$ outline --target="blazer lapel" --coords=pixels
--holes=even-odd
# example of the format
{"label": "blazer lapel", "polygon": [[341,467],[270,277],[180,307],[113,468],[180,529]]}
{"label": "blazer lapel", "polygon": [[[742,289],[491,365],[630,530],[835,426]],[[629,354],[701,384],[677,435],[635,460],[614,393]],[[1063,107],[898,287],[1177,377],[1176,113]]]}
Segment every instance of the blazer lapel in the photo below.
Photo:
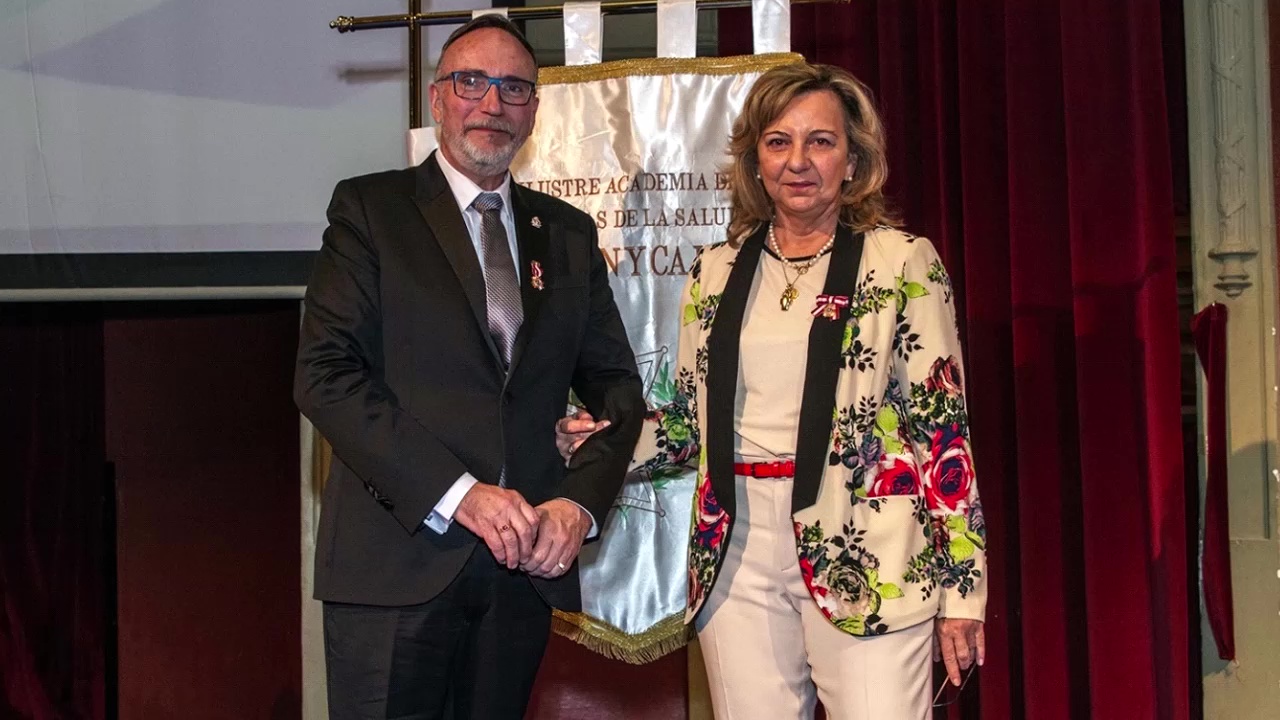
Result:
{"label": "blazer lapel", "polygon": [[707,456],[707,465],[716,499],[730,518],[735,514],[735,493],[733,464],[734,430],[734,410],[737,387],[741,333],[747,301],[763,248],[767,226],[763,226],[745,240],[735,259],[715,312],[707,341],[708,365],[706,378],[707,398],[707,436],[704,440]]}
{"label": "blazer lapel", "polygon": [[[841,347],[848,313],[846,309],[837,322],[817,316],[813,321],[809,335],[807,365],[803,389],[797,441],[795,476],[792,500],[792,514],[812,505],[816,502],[826,464],[841,361]],[[864,236],[861,232],[855,234],[841,224],[837,230],[823,293],[853,298],[860,268]]]}
{"label": "blazer lapel", "polygon": [[502,368],[502,358],[490,334],[487,318],[487,305],[483,273],[462,214],[433,153],[417,169],[417,188],[413,199],[436,241],[444,253],[461,284],[481,333],[498,366]]}
{"label": "blazer lapel", "polygon": [[536,222],[522,187],[511,180],[511,191],[513,216],[520,256],[516,259],[524,317],[513,347],[509,375],[513,373],[530,341],[546,293],[541,286],[543,278],[534,278],[536,266],[539,276],[548,265],[549,239],[541,218]]}

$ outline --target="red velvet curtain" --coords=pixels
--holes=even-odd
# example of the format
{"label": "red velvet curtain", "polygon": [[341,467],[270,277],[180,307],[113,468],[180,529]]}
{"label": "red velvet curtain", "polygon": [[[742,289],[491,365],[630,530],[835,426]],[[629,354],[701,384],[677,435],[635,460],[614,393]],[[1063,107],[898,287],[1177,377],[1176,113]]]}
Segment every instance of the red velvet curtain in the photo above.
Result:
{"label": "red velvet curtain", "polygon": [[103,435],[102,324],[96,309],[84,306],[0,305],[0,717],[51,720],[104,718],[104,648],[107,643],[105,592],[106,530],[104,526],[105,470]]}
{"label": "red velvet curtain", "polygon": [[[860,0],[849,5],[793,7],[793,48],[810,60],[845,66],[875,90],[889,130],[891,180],[889,189],[910,230],[930,236],[940,248],[959,291],[968,364],[974,445],[989,526],[990,594],[986,667],[950,714],[991,718],[1188,718],[1190,714],[1187,549],[1180,421],[1179,342],[1175,287],[1174,191],[1165,72],[1178,79],[1182,58],[1165,52],[1181,42],[1176,4],[1147,0],[984,0],[977,2]],[[721,16],[721,55],[750,52],[750,12],[724,11]]]}
{"label": "red velvet curtain", "polygon": [[1204,613],[1213,635],[1219,658],[1229,661],[1235,660],[1233,600],[1230,555],[1228,491],[1228,460],[1230,449],[1227,440],[1226,380],[1227,364],[1226,358],[1228,311],[1227,306],[1214,302],[1195,315],[1191,323],[1198,358],[1204,373],[1205,476],[1203,541],[1201,547],[1201,565],[1203,576]]}

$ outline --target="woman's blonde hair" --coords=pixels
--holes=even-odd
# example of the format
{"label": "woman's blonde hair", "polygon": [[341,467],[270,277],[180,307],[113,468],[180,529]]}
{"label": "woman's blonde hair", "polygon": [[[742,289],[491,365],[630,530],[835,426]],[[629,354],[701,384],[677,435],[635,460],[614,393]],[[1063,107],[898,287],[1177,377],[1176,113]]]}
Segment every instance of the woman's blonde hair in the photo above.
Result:
{"label": "woman's blonde hair", "polygon": [[840,222],[857,232],[868,230],[879,224],[895,224],[895,220],[887,210],[882,190],[888,174],[884,129],[869,89],[846,70],[833,66],[800,62],[777,67],[765,72],[754,84],[734,125],[729,144],[730,163],[727,169],[731,199],[731,216],[726,236],[735,246],[761,225],[773,219],[774,205],[757,176],[759,168],[758,143],[763,133],[795,98],[810,92],[827,91],[834,93],[844,109],[846,136],[855,167],[852,181],[844,182],[840,198]]}

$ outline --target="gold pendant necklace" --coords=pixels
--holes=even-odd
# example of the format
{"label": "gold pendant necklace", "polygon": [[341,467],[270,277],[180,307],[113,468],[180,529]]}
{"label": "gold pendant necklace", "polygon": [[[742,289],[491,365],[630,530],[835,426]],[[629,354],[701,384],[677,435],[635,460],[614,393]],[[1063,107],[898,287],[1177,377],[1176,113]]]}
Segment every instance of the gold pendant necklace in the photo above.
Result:
{"label": "gold pendant necklace", "polygon": [[[783,311],[788,311],[800,294],[795,286],[806,272],[819,262],[824,254],[832,248],[837,233],[833,232],[830,238],[818,252],[808,260],[801,263],[793,262],[782,253],[777,241],[773,224],[771,223],[768,230],[767,241],[770,248],[783,264],[783,273],[785,285],[783,292],[780,298],[780,306]],[[787,274],[787,268],[795,269],[797,273],[796,278],[792,281]]]}
{"label": "gold pendant necklace", "polygon": [[796,277],[794,281],[788,279],[786,271],[786,264],[783,269],[784,280],[786,284],[780,299],[780,306],[783,311],[788,311],[793,303],[797,299],[799,294],[794,284],[800,280],[800,277],[810,268],[806,267],[799,267]]}
{"label": "gold pendant necklace", "polygon": [[783,293],[780,300],[781,309],[784,311],[788,311],[793,302],[798,296],[798,291],[793,286],[789,285],[788,286]]}

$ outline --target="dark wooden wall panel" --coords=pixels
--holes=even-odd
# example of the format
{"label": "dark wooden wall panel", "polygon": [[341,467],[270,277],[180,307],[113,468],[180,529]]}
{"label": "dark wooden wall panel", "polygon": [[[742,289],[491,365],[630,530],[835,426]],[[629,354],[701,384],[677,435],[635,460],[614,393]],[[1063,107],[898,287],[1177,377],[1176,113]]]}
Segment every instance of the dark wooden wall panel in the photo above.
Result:
{"label": "dark wooden wall panel", "polygon": [[185,303],[114,307],[103,324],[107,456],[116,466],[119,624],[119,699],[121,720],[300,718],[301,695],[299,462],[298,417],[289,395],[299,307],[293,302],[269,303]]}

